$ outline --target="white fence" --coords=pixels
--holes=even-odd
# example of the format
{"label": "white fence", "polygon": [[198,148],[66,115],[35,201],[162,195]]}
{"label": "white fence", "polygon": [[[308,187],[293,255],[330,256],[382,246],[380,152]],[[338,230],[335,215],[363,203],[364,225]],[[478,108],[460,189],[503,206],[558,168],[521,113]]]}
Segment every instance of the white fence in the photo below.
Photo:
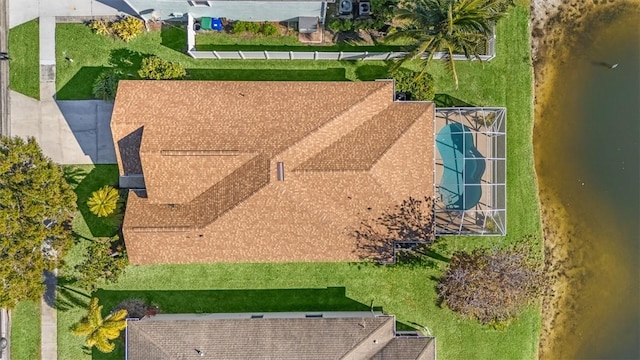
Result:
{"label": "white fence", "polygon": [[[195,42],[194,19],[191,14],[188,14],[187,33],[187,54],[196,59],[237,60],[347,60],[373,60],[384,61],[403,58],[408,53],[399,51],[379,52],[355,51],[280,51],[245,51],[241,50],[233,51],[200,51],[196,50]],[[487,55],[481,55],[479,59],[487,61],[495,58],[495,30],[493,37],[488,41],[487,48]],[[454,60],[467,60],[466,56],[459,54],[453,54]],[[434,53],[434,59],[440,59],[446,56],[445,52]]]}

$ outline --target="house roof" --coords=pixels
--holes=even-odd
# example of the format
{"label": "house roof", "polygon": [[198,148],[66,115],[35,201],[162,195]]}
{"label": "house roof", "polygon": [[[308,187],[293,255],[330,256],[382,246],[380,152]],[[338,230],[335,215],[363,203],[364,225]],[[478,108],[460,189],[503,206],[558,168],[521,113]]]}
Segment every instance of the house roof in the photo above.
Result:
{"label": "house roof", "polygon": [[[129,255],[133,263],[210,261],[289,261],[354,260],[354,244],[349,235],[363,219],[411,197],[429,196],[433,190],[433,104],[424,102],[393,102],[393,83],[389,81],[364,82],[239,82],[172,81],[120,81],[112,118],[112,128],[121,175],[143,174],[147,194],[132,193],[129,198],[123,227]],[[199,252],[188,256],[162,244],[158,233],[165,233],[166,243],[179,244],[184,253],[191,246]],[[188,245],[192,235],[175,233],[197,231],[200,243]],[[277,162],[284,165],[284,182],[277,179]],[[316,248],[298,248],[306,241],[317,242]],[[218,248],[215,255],[202,252],[202,248]],[[229,243],[230,235],[237,247],[229,248],[220,244]],[[321,248],[336,250],[331,254],[317,253]],[[134,235],[151,232],[154,236]]]}
{"label": "house roof", "polygon": [[196,315],[192,315],[145,318],[139,321],[128,321],[126,336],[127,359],[134,360],[161,359],[180,359],[199,358],[198,351],[202,353],[202,358],[219,359],[279,359],[283,360],[328,359],[386,359],[390,360],[417,359],[435,359],[435,343],[432,338],[418,337],[411,338],[395,337],[394,330],[395,317],[391,316],[382,316],[374,317],[365,313],[359,317],[305,318],[241,318],[203,319]]}

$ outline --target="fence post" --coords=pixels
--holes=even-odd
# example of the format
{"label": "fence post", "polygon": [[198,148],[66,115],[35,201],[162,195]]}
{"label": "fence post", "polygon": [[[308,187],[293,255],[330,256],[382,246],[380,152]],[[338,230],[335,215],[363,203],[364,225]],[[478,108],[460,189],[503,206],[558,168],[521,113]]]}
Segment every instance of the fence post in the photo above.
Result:
{"label": "fence post", "polygon": [[367,59],[369,53],[370,52],[366,51],[364,53],[363,60],[362,58],[363,61]]}
{"label": "fence post", "polygon": [[244,61],[245,57],[242,51],[239,50],[238,53],[242,60],[243,59]]}
{"label": "fence post", "polygon": [[269,55],[267,50],[264,50],[264,54],[266,59],[269,60],[269,58],[270,60]]}
{"label": "fence post", "polygon": [[339,53],[338,60],[340,61],[342,59],[343,55],[343,51],[340,51]]}
{"label": "fence post", "polygon": [[314,51],[314,60],[317,60],[318,56],[318,51]]}
{"label": "fence post", "polygon": [[292,60],[294,59],[294,55],[293,51],[289,51],[289,56],[291,61]]}
{"label": "fence post", "polygon": [[220,57],[218,53],[216,53],[218,52],[214,50],[213,53],[216,58],[216,59],[220,59]]}
{"label": "fence post", "polygon": [[389,60],[390,56],[391,58],[392,52],[390,52],[392,51],[388,52],[386,57],[385,60],[385,61]]}

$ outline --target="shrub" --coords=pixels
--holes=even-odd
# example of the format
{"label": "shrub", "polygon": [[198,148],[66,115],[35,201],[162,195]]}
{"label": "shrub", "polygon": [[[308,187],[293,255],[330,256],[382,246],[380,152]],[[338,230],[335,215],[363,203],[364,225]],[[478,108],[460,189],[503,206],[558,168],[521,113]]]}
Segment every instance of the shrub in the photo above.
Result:
{"label": "shrub", "polygon": [[346,19],[342,21],[340,30],[345,32],[350,31],[353,29],[353,24],[351,20],[350,19]]}
{"label": "shrub", "polygon": [[246,27],[247,31],[251,33],[256,34],[260,32],[261,28],[261,24],[256,22],[247,22]]}
{"label": "shrub", "polygon": [[105,186],[94,192],[93,192],[91,196],[87,202],[89,209],[93,214],[99,217],[105,217],[110,215],[116,210],[118,203],[119,199],[119,195],[117,190],[110,186]]}
{"label": "shrub", "polygon": [[126,251],[120,242],[117,235],[113,239],[109,238],[98,238],[91,242],[87,249],[86,257],[82,263],[76,265],[75,269],[78,273],[78,285],[92,291],[96,290],[99,281],[103,280],[109,283],[115,283],[119,277],[124,271],[128,263]]}
{"label": "shrub", "polygon": [[239,34],[245,32],[249,32],[255,34],[259,33],[261,30],[261,24],[256,22],[238,21],[236,21],[233,26],[232,29],[232,33],[237,34]]}
{"label": "shrub", "polygon": [[99,19],[100,20],[94,20],[89,23],[89,28],[95,33],[99,35],[107,35],[111,34],[111,32],[110,25],[108,21]]}
{"label": "shrub", "polygon": [[112,313],[122,309],[126,310],[129,318],[136,318],[141,319],[145,314],[147,310],[147,305],[144,300],[140,299],[132,298],[124,300],[119,303],[113,308]]}
{"label": "shrub", "polygon": [[391,73],[391,75],[395,81],[395,88],[396,92],[403,92],[407,94],[410,100],[417,100],[424,101],[433,99],[435,94],[433,83],[434,83],[433,78],[430,74],[417,72],[406,69],[399,69]]}
{"label": "shrub", "polygon": [[447,269],[439,281],[437,288],[437,293],[442,304],[463,315],[475,319],[484,324],[503,325],[516,315],[523,306],[537,298],[542,292],[545,282],[541,267],[530,259],[527,247],[521,246],[507,250],[476,250],[471,253],[459,252],[454,253]]}
{"label": "shrub", "polygon": [[184,77],[186,74],[186,70],[180,63],[167,61],[156,56],[150,56],[143,59],[142,62],[141,68],[138,72],[139,76],[144,79],[159,80],[174,79]]}
{"label": "shrub", "polygon": [[335,19],[329,23],[329,29],[334,32],[339,32],[341,29],[341,21],[337,19]]}
{"label": "shrub", "polygon": [[98,99],[110,101],[114,100],[116,95],[119,80],[123,79],[122,78],[122,73],[118,70],[114,69],[110,69],[101,73],[95,81],[93,87],[92,92],[95,98]]}
{"label": "shrub", "polygon": [[264,23],[262,26],[261,33],[265,35],[266,36],[271,36],[275,35],[279,33],[279,31],[278,27],[271,23]]}
{"label": "shrub", "polygon": [[242,33],[247,31],[247,22],[241,21],[236,21],[233,25],[232,29],[232,33],[237,34]]}
{"label": "shrub", "polygon": [[126,17],[111,23],[111,31],[117,36],[126,42],[128,42],[137,36],[143,33],[145,29],[144,24],[141,20],[133,17]]}

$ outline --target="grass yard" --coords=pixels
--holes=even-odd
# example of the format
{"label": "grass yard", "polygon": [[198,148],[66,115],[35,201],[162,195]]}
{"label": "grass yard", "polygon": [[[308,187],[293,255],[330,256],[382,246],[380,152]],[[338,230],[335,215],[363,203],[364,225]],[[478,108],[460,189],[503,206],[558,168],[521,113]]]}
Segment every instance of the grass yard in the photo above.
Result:
{"label": "grass yard", "polygon": [[[119,66],[132,79],[138,78],[137,72],[144,57],[154,54],[168,60],[180,62],[187,68],[187,79],[198,80],[262,80],[285,81],[340,81],[373,80],[386,77],[390,64],[373,61],[362,62],[344,61],[303,61],[275,60],[271,61],[257,60],[236,61],[232,60],[221,61],[215,60],[194,59],[181,52],[186,46],[186,36],[184,30],[172,27],[166,28],[161,31],[146,33],[128,43],[92,33],[87,26],[80,24],[58,24],[56,28],[57,84],[57,98],[61,100],[82,99],[92,99],[92,85],[99,74],[109,67]],[[75,61],[70,62],[65,59],[64,53]]]}
{"label": "grass yard", "polygon": [[96,237],[110,237],[116,234],[119,226],[117,219],[105,218],[99,218],[91,213],[87,205],[87,202],[93,192],[105,185],[109,185],[117,187],[119,174],[117,165],[81,165],[79,166],[67,166],[63,168],[64,173],[67,180],[76,193],[78,200],[78,210],[81,216],[75,216],[73,224],[73,229],[76,235],[88,239],[92,239]]}
{"label": "grass yard", "polygon": [[8,50],[11,58],[10,63],[10,89],[36,99],[40,98],[39,83],[39,27],[38,18],[10,29],[9,34]]}
{"label": "grass yard", "polygon": [[40,355],[41,327],[40,318],[40,306],[39,302],[29,301],[21,301],[11,312],[11,358],[15,360],[29,360],[38,359]]}
{"label": "grass yard", "polygon": [[[321,310],[367,310],[371,304],[397,316],[400,326],[426,326],[437,337],[438,359],[536,359],[541,319],[539,306],[532,306],[502,332],[461,318],[454,313],[436,306],[435,281],[445,267],[444,263],[437,261],[420,264],[401,264],[394,266],[381,266],[365,263],[214,264],[130,266],[117,284],[104,286],[96,293],[108,311],[121,300],[134,297],[156,304],[164,313]],[[461,87],[456,90],[442,63],[434,62],[430,70],[436,80],[436,92],[447,98],[476,105],[507,106],[508,113],[508,237],[442,237],[435,250],[439,255],[450,256],[454,251],[481,247],[504,246],[520,242],[525,236],[533,235],[531,246],[542,256],[542,242],[531,138],[533,122],[532,77],[528,27],[529,1],[521,0],[506,19],[498,24],[497,58],[488,63],[457,62]],[[197,69],[214,77],[227,75],[229,79],[239,79],[245,70],[254,75],[265,71],[270,76],[293,69],[311,73],[298,75],[298,80],[318,80],[311,75],[336,68],[344,72],[344,80],[356,80],[358,72],[371,77],[389,65],[382,63],[231,61],[195,61],[163,45],[160,32],[144,35],[155,42],[133,42],[126,48],[145,53],[156,53],[168,59],[178,59],[191,69]],[[65,89],[84,67],[104,67],[111,51],[125,47],[124,43],[94,36],[81,26],[59,25],[57,37],[66,36],[57,51],[90,47],[92,52],[83,51],[72,55],[77,61],[59,72],[59,88]],[[58,335],[59,357],[66,359],[122,359],[122,343],[110,356],[82,350],[83,339],[72,336],[68,328],[82,317],[89,294],[62,282],[58,295],[65,305],[58,313]],[[68,171],[79,189],[83,184],[99,185],[117,180],[115,166],[97,170],[88,167],[80,171]],[[79,260],[83,247],[81,242],[66,258],[68,268]],[[85,220],[77,219],[73,227],[87,234],[90,227]],[[104,172],[104,176],[94,176],[94,171]],[[84,96],[80,90],[73,96]],[[84,182],[92,176],[95,180]]]}
{"label": "grass yard", "polygon": [[402,46],[396,45],[379,44],[371,45],[362,45],[346,43],[342,43],[333,45],[303,44],[298,41],[297,35],[277,36],[266,36],[258,34],[233,34],[213,32],[209,32],[196,35],[196,49],[200,51],[216,50],[221,51],[234,51],[238,50],[249,51],[261,51],[265,50],[274,51],[350,51],[366,51],[375,52],[398,51],[402,51]]}

